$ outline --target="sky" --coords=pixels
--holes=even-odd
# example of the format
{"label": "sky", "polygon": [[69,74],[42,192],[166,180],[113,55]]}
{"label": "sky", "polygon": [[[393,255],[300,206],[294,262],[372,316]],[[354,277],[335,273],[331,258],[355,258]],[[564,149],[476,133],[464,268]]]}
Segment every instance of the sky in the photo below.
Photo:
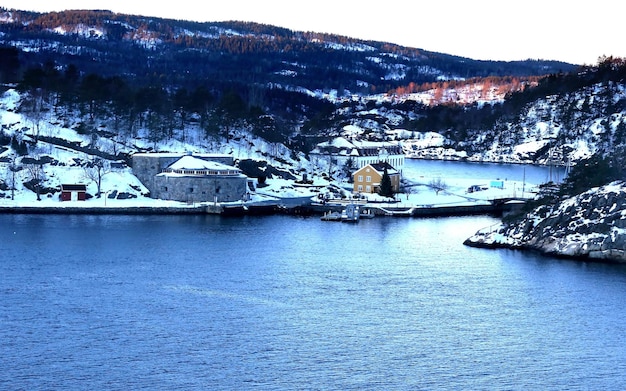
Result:
{"label": "sky", "polygon": [[385,3],[379,2],[372,3],[353,0],[321,0],[302,2],[283,0],[224,0],[216,1],[178,0],[174,2],[114,0],[3,0],[0,6],[22,10],[42,12],[76,9],[104,9],[119,13],[206,22],[236,20],[275,25],[293,30],[337,34],[362,39],[386,42],[480,60],[496,60],[509,61],[531,59],[555,60],[578,64],[595,65],[601,56],[626,57],[626,44],[623,40],[623,16],[620,3],[613,0],[597,0],[585,4],[560,0],[526,0],[522,1],[482,0],[417,0]]}

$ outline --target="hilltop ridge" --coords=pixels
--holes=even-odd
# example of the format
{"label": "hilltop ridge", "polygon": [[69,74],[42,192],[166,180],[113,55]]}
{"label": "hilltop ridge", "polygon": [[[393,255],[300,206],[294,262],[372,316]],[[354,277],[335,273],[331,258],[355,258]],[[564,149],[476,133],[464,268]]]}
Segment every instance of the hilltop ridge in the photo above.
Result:
{"label": "hilltop ridge", "polygon": [[561,62],[532,60],[509,62],[476,60],[383,42],[369,41],[329,34],[295,31],[279,27],[248,22],[193,22],[87,10],[44,13],[27,12],[0,8],[0,43],[29,50],[24,55],[29,64],[42,63],[51,52],[60,67],[72,63],[85,72],[95,72],[104,76],[127,75],[139,83],[162,83],[186,87],[197,81],[213,80],[214,84],[235,83],[282,86],[289,89],[326,90],[363,94],[380,93],[411,84],[494,76],[529,77],[574,70],[577,66]]}

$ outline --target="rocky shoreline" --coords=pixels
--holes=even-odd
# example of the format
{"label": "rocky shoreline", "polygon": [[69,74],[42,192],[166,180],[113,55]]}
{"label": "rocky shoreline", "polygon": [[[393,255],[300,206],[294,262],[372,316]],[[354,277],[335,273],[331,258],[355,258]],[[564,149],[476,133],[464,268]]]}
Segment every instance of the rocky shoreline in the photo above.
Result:
{"label": "rocky shoreline", "polygon": [[595,188],[574,197],[566,199],[553,206],[541,206],[514,223],[505,223],[479,231],[464,242],[465,245],[484,248],[502,248],[532,250],[548,255],[589,261],[626,263],[626,183],[619,181],[599,188]]}

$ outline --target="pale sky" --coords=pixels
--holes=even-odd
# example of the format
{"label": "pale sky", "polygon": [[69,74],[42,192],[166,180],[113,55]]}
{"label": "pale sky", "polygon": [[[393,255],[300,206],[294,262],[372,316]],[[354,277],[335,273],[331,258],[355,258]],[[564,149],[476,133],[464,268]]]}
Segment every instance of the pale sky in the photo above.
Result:
{"label": "pale sky", "polygon": [[42,12],[70,9],[104,9],[122,13],[206,22],[231,20],[248,21],[274,25],[297,31],[308,31],[338,34],[355,38],[388,42],[411,47],[481,60],[502,60],[506,61],[532,59],[557,60],[578,64],[595,65],[600,56],[626,57],[623,27],[624,19],[620,3],[614,0],[596,0],[584,3],[560,0],[527,0],[518,2],[498,0],[417,0],[368,2],[352,0],[319,0],[303,2],[288,0],[222,0],[216,1],[178,0],[169,2],[130,0],[2,0],[0,7]]}

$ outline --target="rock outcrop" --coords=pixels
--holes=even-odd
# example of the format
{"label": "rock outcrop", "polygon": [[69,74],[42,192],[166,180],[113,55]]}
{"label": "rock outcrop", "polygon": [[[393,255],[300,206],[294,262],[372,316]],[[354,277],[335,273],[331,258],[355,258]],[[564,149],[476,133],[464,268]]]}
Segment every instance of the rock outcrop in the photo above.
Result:
{"label": "rock outcrop", "polygon": [[528,214],[520,221],[513,223],[502,223],[498,227],[479,231],[465,241],[466,245],[478,247],[499,248],[530,249],[551,255],[589,260],[626,263],[626,183],[621,181],[587,191],[574,197],[566,199],[556,205],[539,207]]}

